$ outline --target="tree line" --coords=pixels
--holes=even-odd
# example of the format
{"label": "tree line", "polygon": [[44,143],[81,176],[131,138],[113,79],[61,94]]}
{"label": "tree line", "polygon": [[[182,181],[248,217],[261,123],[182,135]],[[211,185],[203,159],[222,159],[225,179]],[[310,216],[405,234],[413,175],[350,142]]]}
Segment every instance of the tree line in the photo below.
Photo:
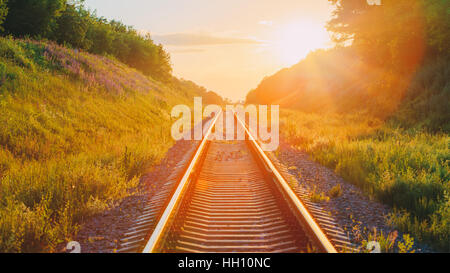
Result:
{"label": "tree line", "polygon": [[162,46],[154,43],[149,34],[143,35],[131,26],[127,26],[120,22],[113,20],[109,21],[102,17],[97,16],[96,13],[86,8],[82,0],[0,0],[0,32],[4,35],[11,35],[19,38],[48,39],[63,45],[101,55],[106,54],[112,56],[126,64],[141,71],[145,74],[163,81],[170,80],[172,69],[169,55]]}
{"label": "tree line", "polygon": [[365,62],[373,66],[377,66],[401,72],[407,72],[414,68],[426,58],[441,57],[450,53],[450,1],[446,0],[381,0],[379,4],[365,0],[328,0],[335,6],[334,17],[328,23],[327,29],[333,33],[334,41],[339,45],[351,44]]}
{"label": "tree line", "polygon": [[344,112],[366,111],[370,114],[384,119],[402,110],[402,120],[410,124],[425,123],[434,130],[448,130],[448,122],[450,115],[448,104],[450,97],[449,81],[450,39],[450,0],[383,0],[379,1],[357,0],[329,0],[334,7],[333,15],[326,27],[332,34],[336,47],[328,50],[317,50],[291,68],[286,68],[263,80],[258,87],[250,92],[247,97],[248,103],[277,103],[283,106],[309,112],[333,111]]}
{"label": "tree line", "polygon": [[339,45],[351,44],[351,49],[359,58],[362,63],[377,74],[374,81],[368,82],[366,92],[379,103],[375,104],[378,109],[384,111],[383,106],[391,104],[396,112],[394,118],[399,120],[406,126],[421,124],[433,130],[449,131],[450,111],[448,104],[450,96],[450,0],[382,0],[376,5],[374,1],[360,0],[328,0],[335,6],[334,17],[328,24],[328,30],[334,33],[334,40]]}

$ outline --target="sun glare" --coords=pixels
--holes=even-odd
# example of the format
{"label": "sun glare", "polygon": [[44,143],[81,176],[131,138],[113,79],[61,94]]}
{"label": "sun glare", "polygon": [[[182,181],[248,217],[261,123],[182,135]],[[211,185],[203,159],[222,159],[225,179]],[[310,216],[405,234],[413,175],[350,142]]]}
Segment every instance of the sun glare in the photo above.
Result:
{"label": "sun glare", "polygon": [[278,34],[278,41],[276,44],[276,48],[281,62],[285,65],[291,65],[295,64],[305,57],[310,52],[320,48],[327,48],[330,42],[330,38],[324,26],[313,22],[306,21],[302,22],[298,22],[289,24],[281,28]]}

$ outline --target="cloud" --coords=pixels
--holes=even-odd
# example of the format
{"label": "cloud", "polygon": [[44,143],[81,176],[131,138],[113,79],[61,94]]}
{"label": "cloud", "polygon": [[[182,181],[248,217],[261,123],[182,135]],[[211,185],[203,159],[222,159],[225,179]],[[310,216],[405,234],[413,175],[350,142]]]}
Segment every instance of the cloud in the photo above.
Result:
{"label": "cloud", "polygon": [[205,50],[203,49],[189,48],[185,48],[187,49],[182,49],[170,50],[171,53],[196,53],[205,52]]}
{"label": "cloud", "polygon": [[258,22],[260,25],[271,26],[273,25],[273,21],[263,20]]}
{"label": "cloud", "polygon": [[203,34],[176,33],[176,34],[157,35],[153,35],[152,39],[157,42],[165,45],[180,46],[191,46],[208,45],[231,44],[260,44],[260,42],[256,40],[243,38],[219,37]]}

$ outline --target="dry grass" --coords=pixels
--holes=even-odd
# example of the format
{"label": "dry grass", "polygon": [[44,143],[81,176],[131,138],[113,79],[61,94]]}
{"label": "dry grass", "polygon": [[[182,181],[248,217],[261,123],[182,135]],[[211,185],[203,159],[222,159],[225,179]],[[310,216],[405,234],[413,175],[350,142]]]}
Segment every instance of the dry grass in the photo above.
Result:
{"label": "dry grass", "polygon": [[342,189],[340,185],[341,184],[338,184],[328,191],[328,196],[332,198],[337,198],[341,196],[342,196]]}

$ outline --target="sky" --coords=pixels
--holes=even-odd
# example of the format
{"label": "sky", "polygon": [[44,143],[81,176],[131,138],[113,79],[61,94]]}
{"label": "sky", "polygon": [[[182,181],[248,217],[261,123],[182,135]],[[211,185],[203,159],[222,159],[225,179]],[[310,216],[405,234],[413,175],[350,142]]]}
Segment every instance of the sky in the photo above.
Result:
{"label": "sky", "polygon": [[264,77],[272,75],[282,68],[291,66],[301,60],[313,49],[333,47],[330,37],[324,26],[330,18],[333,9],[328,0],[126,0],[85,0],[86,5],[93,10],[97,10],[97,15],[112,19],[120,20],[127,25],[131,25],[141,32],[149,32],[155,42],[163,44],[165,49],[170,53],[175,76],[190,80],[234,101],[243,99],[250,90],[255,88]]}

